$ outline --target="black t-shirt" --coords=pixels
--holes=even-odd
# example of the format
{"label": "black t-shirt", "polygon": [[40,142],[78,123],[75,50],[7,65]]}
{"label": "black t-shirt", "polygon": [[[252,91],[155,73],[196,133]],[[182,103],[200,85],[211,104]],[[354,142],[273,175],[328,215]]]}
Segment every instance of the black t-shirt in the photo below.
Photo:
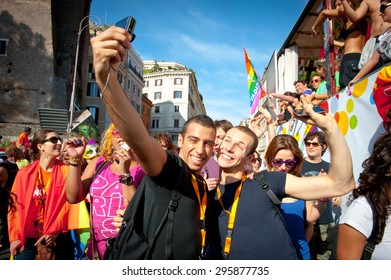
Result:
{"label": "black t-shirt", "polygon": [[303,160],[302,168],[301,169],[301,173],[304,177],[317,176],[318,176],[321,169],[323,169],[327,174],[329,171],[329,163],[323,160],[319,163],[311,163],[306,160]]}
{"label": "black t-shirt", "polygon": [[[304,159],[303,164],[301,170],[301,174],[306,177],[317,176],[318,176],[321,169],[323,169],[327,174],[329,171],[329,162],[322,160],[321,162],[317,163],[311,163]],[[332,210],[332,204],[330,200],[329,202],[327,202],[324,210],[317,222],[317,224],[323,224],[335,222],[334,221]]]}
{"label": "black t-shirt", "polygon": [[[283,222],[279,216],[271,200],[266,193],[261,187],[258,182],[254,180],[246,179],[242,188],[238,204],[232,237],[232,241],[230,253],[228,259],[241,260],[259,260],[263,259],[276,260],[286,260],[297,259],[297,255]],[[282,172],[265,172],[264,176],[270,188],[280,200],[286,196],[285,191],[286,174]],[[223,250],[226,236],[229,216],[223,209],[217,198],[217,193],[215,193],[215,199],[213,202],[214,214],[218,216],[220,237],[220,249]],[[224,208],[230,210],[233,202],[236,190],[240,186],[240,181],[230,184],[220,186]]]}
{"label": "black t-shirt", "polygon": [[[145,183],[144,226],[144,233],[148,240],[152,239],[163,217],[170,202],[174,186],[177,191],[181,194],[174,216],[173,231],[173,258],[186,260],[191,259],[199,259],[201,250],[201,235],[200,208],[198,200],[191,181],[192,177],[188,168],[183,161],[182,167],[179,163],[180,157],[167,151],[167,160],[161,173],[155,177],[144,176],[143,180],[141,184]],[[166,236],[166,226],[164,226],[156,242],[152,255],[152,259],[164,259]],[[203,187],[203,177],[196,175],[201,197],[205,195]],[[207,208],[206,218],[207,228],[210,223],[209,221],[208,206]]]}

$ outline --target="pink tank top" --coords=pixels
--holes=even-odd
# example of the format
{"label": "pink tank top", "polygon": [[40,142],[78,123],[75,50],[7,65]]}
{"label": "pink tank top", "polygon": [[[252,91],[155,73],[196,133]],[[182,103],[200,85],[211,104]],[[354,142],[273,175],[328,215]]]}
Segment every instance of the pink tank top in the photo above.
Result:
{"label": "pink tank top", "polygon": [[[100,259],[103,259],[104,252],[106,248],[106,240],[116,236],[117,232],[115,227],[112,223],[117,210],[120,209],[124,209],[124,201],[123,197],[122,184],[119,183],[119,175],[113,173],[110,169],[110,163],[106,163],[104,167],[99,172],[95,177],[90,187],[91,214],[92,222],[92,227],[91,231],[94,235],[95,245],[97,248],[99,253]],[[97,162],[97,168],[104,159],[100,156]],[[88,251],[88,257],[92,258],[92,247]]]}

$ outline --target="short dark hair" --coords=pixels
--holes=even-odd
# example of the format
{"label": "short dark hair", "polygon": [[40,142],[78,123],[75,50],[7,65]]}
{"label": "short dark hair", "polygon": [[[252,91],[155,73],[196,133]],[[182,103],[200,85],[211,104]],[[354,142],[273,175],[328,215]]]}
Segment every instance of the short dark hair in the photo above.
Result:
{"label": "short dark hair", "polygon": [[306,142],[315,138],[316,136],[318,139],[319,144],[323,147],[324,145],[325,147],[323,151],[322,149],[322,157],[328,148],[326,140],[325,135],[323,132],[319,131],[311,131],[307,133],[304,139],[304,142]]}
{"label": "short dark hair", "polygon": [[29,133],[27,132],[31,132],[31,128],[29,127],[25,127],[24,130],[24,132]]}
{"label": "short dark hair", "polygon": [[197,115],[192,117],[186,121],[182,128],[181,135],[184,136],[185,136],[189,125],[194,122],[199,124],[205,127],[212,128],[215,130],[216,130],[213,120],[212,120],[209,116],[205,115],[200,114],[202,115]]}
{"label": "short dark hair", "polygon": [[303,85],[306,84],[308,85],[308,82],[305,80],[301,79],[299,80],[298,80],[294,82],[294,86],[298,83],[302,83]]}

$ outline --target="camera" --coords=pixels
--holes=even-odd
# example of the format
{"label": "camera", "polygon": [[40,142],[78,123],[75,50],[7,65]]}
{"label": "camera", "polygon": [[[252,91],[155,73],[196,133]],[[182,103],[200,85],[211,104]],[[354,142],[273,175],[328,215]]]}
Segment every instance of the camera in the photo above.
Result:
{"label": "camera", "polygon": [[136,35],[134,34],[135,24],[136,26],[136,21],[133,17],[129,16],[121,20],[116,23],[116,26],[119,27],[123,28],[128,31],[129,34],[132,35],[132,39],[131,42],[135,39]]}

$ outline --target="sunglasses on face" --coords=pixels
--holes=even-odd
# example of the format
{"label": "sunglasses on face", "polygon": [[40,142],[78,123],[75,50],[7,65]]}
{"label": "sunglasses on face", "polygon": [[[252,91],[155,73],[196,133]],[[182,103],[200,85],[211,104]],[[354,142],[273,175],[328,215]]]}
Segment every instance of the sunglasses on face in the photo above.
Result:
{"label": "sunglasses on face", "polygon": [[118,129],[114,129],[112,132],[112,136],[116,138],[120,138],[121,137],[119,133]]}
{"label": "sunglasses on face", "polygon": [[308,147],[312,146],[311,145],[315,148],[319,147],[320,145],[320,143],[318,142],[305,142],[305,146]]}
{"label": "sunglasses on face", "polygon": [[272,164],[276,167],[280,167],[283,163],[288,168],[292,168],[297,162],[296,158],[295,160],[286,160],[276,159],[272,159]]}
{"label": "sunglasses on face", "polygon": [[46,142],[51,142],[53,144],[57,144],[59,140],[62,144],[63,141],[61,137],[53,136],[51,137],[46,139],[41,142],[42,144]]}
{"label": "sunglasses on face", "polygon": [[314,80],[311,81],[312,85],[313,83],[317,83],[321,81],[317,79]]}
{"label": "sunglasses on face", "polygon": [[379,8],[380,13],[384,13],[388,6],[389,7],[391,4],[391,3],[387,3],[389,4],[384,4],[380,5],[380,10]]}
{"label": "sunglasses on face", "polygon": [[251,160],[251,164],[252,162],[254,164],[258,162],[259,163],[261,163],[263,161],[259,158],[254,158]]}

